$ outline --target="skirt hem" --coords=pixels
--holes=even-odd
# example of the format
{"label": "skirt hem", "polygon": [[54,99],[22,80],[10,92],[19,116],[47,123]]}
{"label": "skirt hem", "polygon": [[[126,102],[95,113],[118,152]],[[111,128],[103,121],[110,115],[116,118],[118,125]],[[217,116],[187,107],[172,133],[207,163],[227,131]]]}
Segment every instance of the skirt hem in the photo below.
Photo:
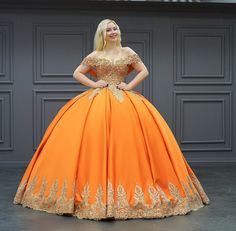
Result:
{"label": "skirt hem", "polygon": [[166,212],[164,215],[159,212],[157,207],[157,212],[151,212],[154,214],[145,214],[145,213],[138,210],[132,213],[128,213],[122,212],[123,215],[114,213],[113,215],[103,215],[95,216],[87,214],[79,215],[79,212],[72,212],[74,213],[68,212],[61,212],[44,208],[37,208],[31,205],[27,205],[17,202],[12,202],[15,204],[23,206],[21,207],[29,208],[35,210],[47,212],[47,213],[65,216],[75,217],[79,219],[83,219],[99,221],[106,220],[118,220],[139,219],[162,219],[162,218],[174,216],[179,215],[187,215],[194,211],[196,211],[208,205],[210,203],[203,203],[193,208],[184,208],[180,211],[173,211],[170,206],[170,213]]}

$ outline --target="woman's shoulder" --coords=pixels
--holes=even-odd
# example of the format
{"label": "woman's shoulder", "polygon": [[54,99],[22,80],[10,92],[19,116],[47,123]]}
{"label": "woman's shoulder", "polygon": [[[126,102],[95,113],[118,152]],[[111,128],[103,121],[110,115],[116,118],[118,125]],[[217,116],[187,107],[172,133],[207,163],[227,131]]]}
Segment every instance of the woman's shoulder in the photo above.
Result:
{"label": "woman's shoulder", "polygon": [[[120,47],[121,51],[121,56],[125,57],[129,57],[134,55],[137,54],[133,49],[127,46],[128,47]],[[86,56],[85,59],[94,60],[95,60],[100,57],[103,57],[103,51],[99,51],[95,50],[93,51]]]}
{"label": "woman's shoulder", "polygon": [[123,51],[128,55],[132,55],[137,53],[131,48],[127,46],[128,47],[122,47]]}
{"label": "woman's shoulder", "polygon": [[95,51],[91,51],[93,52],[87,54],[84,58],[82,62],[82,63],[91,65],[95,64],[93,63],[96,62],[96,59],[98,56],[96,49]]}
{"label": "woman's shoulder", "polygon": [[98,55],[98,51],[95,50],[90,53],[86,55],[88,56],[85,57],[90,58],[94,58]]}
{"label": "woman's shoulder", "polygon": [[125,53],[126,51],[126,56],[129,63],[133,63],[133,64],[138,62],[142,62],[141,58],[140,57],[132,48],[128,47],[124,47]]}

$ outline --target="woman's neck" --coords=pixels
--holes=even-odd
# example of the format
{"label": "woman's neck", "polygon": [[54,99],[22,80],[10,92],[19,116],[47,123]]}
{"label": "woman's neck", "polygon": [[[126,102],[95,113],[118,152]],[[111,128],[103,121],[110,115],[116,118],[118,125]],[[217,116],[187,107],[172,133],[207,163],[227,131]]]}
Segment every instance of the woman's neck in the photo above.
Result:
{"label": "woman's neck", "polygon": [[103,50],[104,52],[109,53],[117,52],[119,48],[117,47],[116,43],[107,43],[104,49]]}

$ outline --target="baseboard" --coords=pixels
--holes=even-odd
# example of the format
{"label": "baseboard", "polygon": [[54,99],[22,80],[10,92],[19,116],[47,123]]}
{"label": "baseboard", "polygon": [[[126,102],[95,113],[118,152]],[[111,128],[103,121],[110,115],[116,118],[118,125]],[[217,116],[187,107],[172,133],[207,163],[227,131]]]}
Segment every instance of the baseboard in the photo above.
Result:
{"label": "baseboard", "polygon": [[212,162],[209,161],[205,162],[188,162],[190,166],[194,166],[198,167],[205,166],[210,166],[208,167],[213,166],[236,166],[236,162],[234,161],[221,161],[223,162],[216,161]]}
{"label": "baseboard", "polygon": [[28,167],[26,166],[30,163],[27,161],[0,161],[0,168],[5,168],[3,167],[11,168],[9,167],[16,168],[21,168]]}

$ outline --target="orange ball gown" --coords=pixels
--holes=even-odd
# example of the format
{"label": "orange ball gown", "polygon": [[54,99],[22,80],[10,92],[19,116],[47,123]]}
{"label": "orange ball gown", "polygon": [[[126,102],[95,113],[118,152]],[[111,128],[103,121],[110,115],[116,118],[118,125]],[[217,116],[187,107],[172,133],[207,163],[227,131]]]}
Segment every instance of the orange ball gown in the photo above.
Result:
{"label": "orange ball gown", "polygon": [[58,112],[48,127],[21,180],[14,198],[14,203],[26,207],[51,213],[72,215],[80,219],[84,218],[96,220],[112,217],[116,219],[143,218],[161,218],[173,215],[183,215],[207,205],[210,201],[193,171],[186,161],[171,130],[156,108],[141,94],[132,90],[121,90],[116,88],[116,84],[124,80],[125,76],[133,70],[132,63],[142,62],[138,54],[134,53],[125,58],[114,61],[106,58],[95,58],[88,54],[83,60],[81,64],[91,66],[90,74],[97,78],[106,80],[109,84],[106,88],[90,88],[68,101]]}

